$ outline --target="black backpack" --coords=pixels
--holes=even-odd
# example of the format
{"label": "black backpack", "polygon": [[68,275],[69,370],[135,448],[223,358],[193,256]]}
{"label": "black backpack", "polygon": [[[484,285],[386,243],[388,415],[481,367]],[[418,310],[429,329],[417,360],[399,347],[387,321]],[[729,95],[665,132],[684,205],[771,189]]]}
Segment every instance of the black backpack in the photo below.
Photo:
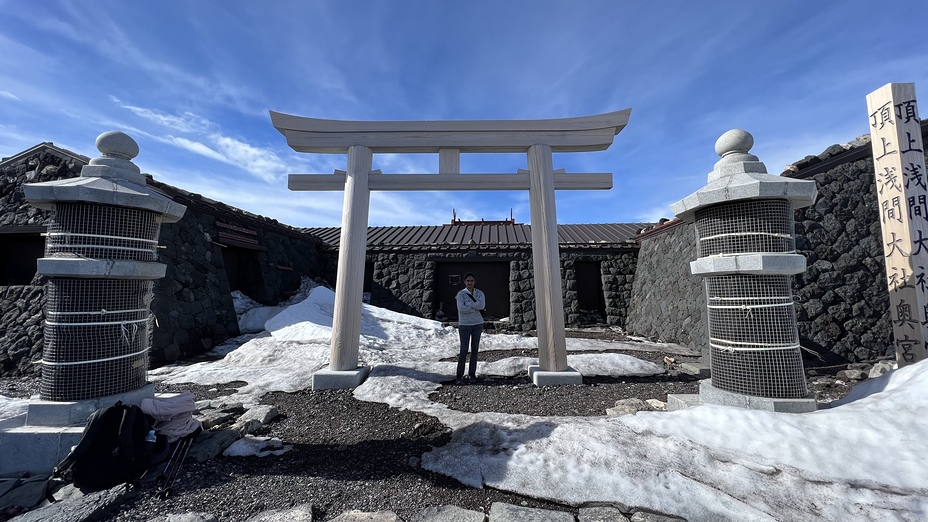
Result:
{"label": "black backpack", "polygon": [[155,421],[137,406],[124,404],[120,400],[115,405],[101,408],[89,417],[78,445],[55,468],[53,476],[72,483],[82,491],[87,492],[107,489],[123,483],[137,484],[148,469],[157,443],[147,442],[146,438]]}

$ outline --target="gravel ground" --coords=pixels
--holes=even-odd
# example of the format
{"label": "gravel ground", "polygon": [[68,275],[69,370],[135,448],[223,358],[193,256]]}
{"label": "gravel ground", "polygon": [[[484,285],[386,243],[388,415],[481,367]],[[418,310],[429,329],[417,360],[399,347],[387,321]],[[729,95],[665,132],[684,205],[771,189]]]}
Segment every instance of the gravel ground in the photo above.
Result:
{"label": "gravel ground", "polygon": [[[281,415],[255,435],[277,437],[294,448],[280,457],[217,458],[203,463],[187,462],[174,489],[176,494],[162,501],[147,491],[129,501],[107,519],[119,521],[144,521],[170,513],[210,512],[224,522],[244,521],[259,512],[310,503],[314,506],[314,520],[329,520],[347,510],[377,511],[390,509],[404,519],[429,506],[450,504],[487,513],[493,501],[577,513],[576,508],[491,489],[471,489],[450,478],[421,469],[418,465],[421,454],[450,441],[450,431],[435,419],[424,414],[356,400],[349,389],[267,394],[261,402],[276,405]],[[643,378],[585,378],[582,385],[537,388],[524,376],[513,378],[488,378],[469,385],[447,384],[432,395],[433,399],[459,411],[518,413],[542,416],[598,416],[622,398],[657,399],[665,401],[668,393],[697,393],[697,379],[671,370],[667,375]],[[38,386],[34,379],[0,379],[0,394],[15,397],[30,397]],[[216,387],[159,385],[159,391],[192,391],[200,400],[224,395],[240,382]],[[811,388],[825,401],[845,395],[851,386],[833,382],[823,385],[820,376]],[[619,352],[662,363],[666,357],[682,358],[678,355],[655,352]],[[481,360],[487,361],[515,355],[532,356],[531,351],[481,353]]]}

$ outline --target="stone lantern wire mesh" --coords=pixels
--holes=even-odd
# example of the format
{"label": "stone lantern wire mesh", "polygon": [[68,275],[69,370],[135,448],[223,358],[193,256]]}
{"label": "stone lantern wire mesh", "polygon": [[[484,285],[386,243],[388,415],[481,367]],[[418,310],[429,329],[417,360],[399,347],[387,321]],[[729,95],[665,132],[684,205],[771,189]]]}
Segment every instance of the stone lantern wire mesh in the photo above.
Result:
{"label": "stone lantern wire mesh", "polygon": [[790,399],[804,398],[809,394],[804,375],[800,350],[728,351],[710,347],[710,355],[712,362],[712,386],[729,392],[760,397]]}
{"label": "stone lantern wire mesh", "polygon": [[152,324],[149,308],[153,294],[153,281],[141,280],[50,278],[47,287],[44,334],[43,367],[39,394],[43,400],[79,400],[101,397],[135,390],[145,385]]}
{"label": "stone lantern wire mesh", "polygon": [[786,200],[756,200],[718,205],[697,211],[696,220],[696,229],[698,240],[698,258],[724,254],[763,253],[795,253],[793,211],[790,202]]}
{"label": "stone lantern wire mesh", "polygon": [[162,215],[152,212],[129,208],[97,205],[84,203],[56,203],[47,234],[45,257],[55,257],[64,254],[72,254],[87,258],[144,261],[155,261],[157,257],[157,245]]}
{"label": "stone lantern wire mesh", "polygon": [[[713,386],[733,393],[772,398],[802,398],[808,394],[802,364],[790,277],[785,275],[740,274],[711,276],[705,278],[712,379]],[[711,206],[697,211],[696,222],[699,257],[747,254],[795,254],[793,209],[790,202],[784,198],[733,202]]]}
{"label": "stone lantern wire mesh", "polygon": [[795,311],[789,276],[745,276],[731,275],[727,276],[706,277],[705,284],[709,315],[710,345],[722,350],[774,350],[799,347],[798,332],[795,326]]}
{"label": "stone lantern wire mesh", "polygon": [[755,396],[785,398],[800,398],[807,395],[789,275],[725,275],[705,278],[705,283],[709,325],[710,347],[714,386],[735,393]]}

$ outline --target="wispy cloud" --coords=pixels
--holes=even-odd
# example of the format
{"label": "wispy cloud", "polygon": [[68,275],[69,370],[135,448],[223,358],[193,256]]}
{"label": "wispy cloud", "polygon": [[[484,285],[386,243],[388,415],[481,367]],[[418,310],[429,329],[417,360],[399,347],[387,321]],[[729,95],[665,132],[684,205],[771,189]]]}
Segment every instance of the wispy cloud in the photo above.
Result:
{"label": "wispy cloud", "polygon": [[[179,66],[171,59],[164,56],[167,46],[153,46],[143,49],[145,40],[138,35],[131,35],[126,32],[126,25],[114,20],[120,11],[89,4],[78,7],[67,4],[57,4],[57,10],[45,12],[42,16],[34,16],[28,20],[36,29],[67,39],[76,44],[76,49],[83,49],[82,62],[97,60],[106,63],[115,63],[126,69],[142,73],[152,89],[156,86],[158,92],[169,93],[177,99],[189,100],[197,104],[226,106],[247,114],[257,115],[266,110],[255,103],[256,97],[245,84],[234,82],[220,81],[200,72],[190,72]],[[137,73],[134,82],[139,80]]]}
{"label": "wispy cloud", "polygon": [[203,156],[207,158],[226,163],[230,163],[230,159],[226,157],[202,143],[180,137],[168,136],[162,139],[164,142]]}
{"label": "wispy cloud", "polygon": [[280,159],[276,152],[266,148],[256,147],[237,139],[215,133],[207,136],[210,145],[191,139],[169,135],[161,137],[155,137],[156,140],[199,155],[240,169],[267,183],[284,183],[283,176],[288,173],[290,169],[287,163]]}
{"label": "wispy cloud", "polygon": [[286,173],[288,169],[287,164],[281,160],[275,152],[266,148],[256,147],[237,139],[213,133],[210,137],[229,164],[237,165],[254,175],[268,182],[274,182],[280,180],[282,175]]}
{"label": "wispy cloud", "polygon": [[210,122],[206,119],[190,112],[185,112],[180,116],[169,115],[150,109],[123,104],[118,99],[113,97],[114,101],[120,104],[120,106],[136,115],[152,122],[178,131],[190,133],[198,133],[207,132],[211,126]]}
{"label": "wispy cloud", "polygon": [[213,160],[237,167],[266,182],[279,182],[288,170],[288,166],[275,151],[268,148],[254,146],[240,139],[228,136],[221,133],[218,125],[203,117],[188,111],[178,115],[167,114],[156,110],[123,103],[118,98],[110,96],[112,100],[122,108],[143,119],[174,131],[178,131],[192,135],[194,139],[170,134],[161,136],[156,133],[150,134],[154,139]]}
{"label": "wispy cloud", "polygon": [[413,154],[379,154],[374,157],[374,162],[373,169],[379,169],[385,173],[433,173],[437,172],[437,157],[432,157],[435,155]]}
{"label": "wispy cloud", "polygon": [[0,98],[13,100],[19,102],[23,101],[20,98],[13,94],[9,92],[5,91],[0,91]]}

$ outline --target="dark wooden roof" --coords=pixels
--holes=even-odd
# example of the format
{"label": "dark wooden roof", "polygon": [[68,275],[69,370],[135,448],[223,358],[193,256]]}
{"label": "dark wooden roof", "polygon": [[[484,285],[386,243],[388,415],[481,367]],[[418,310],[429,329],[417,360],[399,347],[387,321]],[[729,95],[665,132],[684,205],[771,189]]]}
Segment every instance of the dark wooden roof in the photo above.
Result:
{"label": "dark wooden roof", "polygon": [[27,159],[37,153],[46,152],[51,152],[62,158],[76,160],[80,163],[89,164],[90,158],[55,145],[51,142],[42,142],[26,150],[9,157],[0,158],[0,166],[13,163]]}
{"label": "dark wooden roof", "polygon": [[[368,227],[367,250],[375,251],[472,249],[476,247],[483,249],[522,249],[531,247],[531,225],[519,224],[466,224],[460,225]],[[558,224],[558,240],[561,248],[572,249],[620,249],[637,248],[635,237],[640,230],[651,225],[647,223],[620,224]],[[318,238],[335,249],[339,247],[341,229],[337,227],[303,229],[308,233]]]}
{"label": "dark wooden roof", "polygon": [[299,238],[317,244],[321,241],[317,238],[308,236],[297,228],[281,223],[274,219],[252,213],[200,195],[154,180],[150,175],[146,174],[148,186],[174,201],[196,211],[212,215],[218,219],[231,221],[292,237]]}

